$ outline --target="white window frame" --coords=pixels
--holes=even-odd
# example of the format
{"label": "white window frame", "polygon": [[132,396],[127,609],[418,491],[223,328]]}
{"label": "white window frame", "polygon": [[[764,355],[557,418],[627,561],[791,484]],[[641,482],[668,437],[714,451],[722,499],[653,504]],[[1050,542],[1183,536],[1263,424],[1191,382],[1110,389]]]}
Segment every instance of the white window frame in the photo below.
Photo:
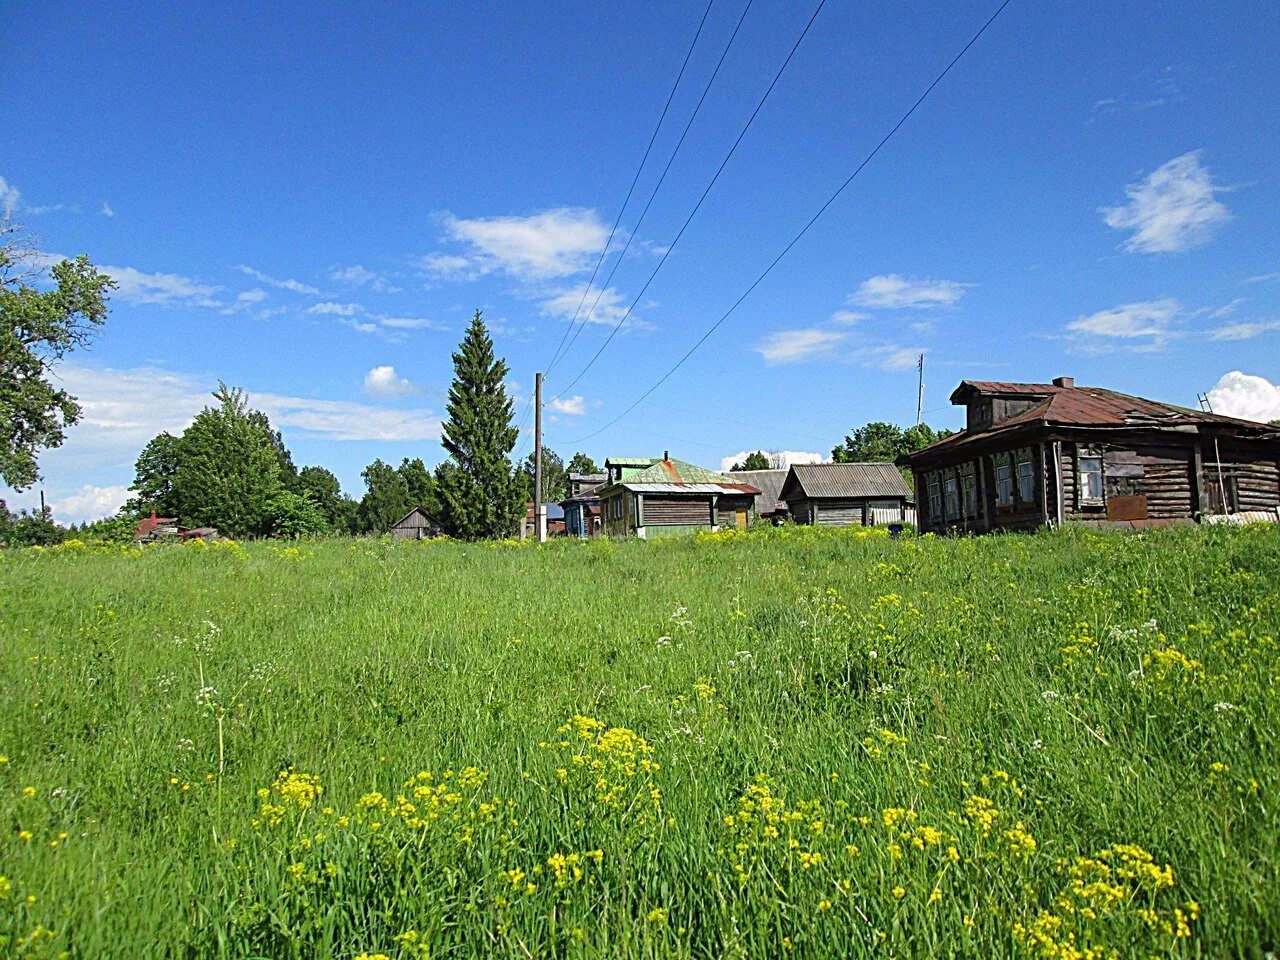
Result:
{"label": "white window frame", "polygon": [[[1090,448],[1077,448],[1077,475],[1078,502],[1082,505],[1102,505],[1105,501],[1105,461],[1101,450]],[[1087,490],[1085,480],[1086,476],[1096,473],[1098,479],[1098,496],[1090,496]],[[1083,469],[1085,460],[1097,460],[1098,467],[1096,471]]]}
{"label": "white window frame", "polygon": [[929,503],[930,521],[943,521],[941,488],[939,475],[937,471],[929,472],[927,483]]}
{"label": "white window frame", "polygon": [[948,519],[958,519],[961,515],[958,477],[953,473],[943,479],[943,489],[944,508]]}
{"label": "white window frame", "polygon": [[996,503],[999,507],[1011,507],[1015,502],[1014,498],[1015,488],[1013,465],[1006,457],[1002,460],[996,460],[995,466]]}

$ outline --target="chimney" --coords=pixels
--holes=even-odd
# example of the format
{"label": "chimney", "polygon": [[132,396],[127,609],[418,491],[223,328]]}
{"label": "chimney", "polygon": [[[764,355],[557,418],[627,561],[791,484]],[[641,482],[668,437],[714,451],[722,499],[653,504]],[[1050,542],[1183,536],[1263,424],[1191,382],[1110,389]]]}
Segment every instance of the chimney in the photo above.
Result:
{"label": "chimney", "polygon": [[157,513],[153,508],[150,512],[150,520],[157,520]]}
{"label": "chimney", "polygon": [[1058,376],[1053,381],[1053,385],[1060,388],[1073,388],[1075,385],[1075,381],[1073,377]]}
{"label": "chimney", "polygon": [[664,455],[663,459],[664,461],[668,461],[670,460],[669,451],[664,450]]}

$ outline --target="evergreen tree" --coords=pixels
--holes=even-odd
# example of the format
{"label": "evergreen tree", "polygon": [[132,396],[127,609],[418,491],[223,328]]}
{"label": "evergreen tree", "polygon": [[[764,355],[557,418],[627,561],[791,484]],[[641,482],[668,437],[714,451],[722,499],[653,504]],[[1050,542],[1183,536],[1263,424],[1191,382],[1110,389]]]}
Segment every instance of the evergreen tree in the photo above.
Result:
{"label": "evergreen tree", "polygon": [[436,486],[440,501],[440,519],[449,533],[460,539],[500,538],[513,535],[524,512],[521,484],[514,475],[509,457],[519,433],[512,421],[512,404],[503,384],[509,368],[496,356],[479,309],[453,358],[455,373],[446,409],[448,417],[441,442],[457,469],[437,469]]}

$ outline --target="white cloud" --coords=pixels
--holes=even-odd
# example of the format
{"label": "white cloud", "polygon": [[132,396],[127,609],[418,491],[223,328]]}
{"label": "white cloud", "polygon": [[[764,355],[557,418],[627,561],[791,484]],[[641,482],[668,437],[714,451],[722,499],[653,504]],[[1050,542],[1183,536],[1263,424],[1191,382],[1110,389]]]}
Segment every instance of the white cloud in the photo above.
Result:
{"label": "white cloud", "polygon": [[849,302],[861,306],[873,308],[930,308],[952,306],[962,297],[967,285],[956,281],[908,278],[895,274],[870,277],[849,297]]}
{"label": "white cloud", "polygon": [[276,428],[291,428],[338,441],[378,440],[383,441],[419,441],[436,440],[441,436],[442,422],[437,415],[426,409],[399,410],[355,402],[297,398],[265,393],[253,393],[250,401],[265,411]]}
{"label": "white cloud", "polygon": [[1208,242],[1215,231],[1231,217],[1229,210],[1214,196],[1226,188],[1215,185],[1209,172],[1199,161],[1201,151],[1192,151],[1168,161],[1142,181],[1128,186],[1126,192],[1130,202],[1119,206],[1099,208],[1106,224],[1115,229],[1133,231],[1123,246],[1129,251],[1150,253],[1180,252]]}
{"label": "white cloud", "polygon": [[29,206],[24,205],[22,209],[23,214],[28,215],[42,215],[61,211],[65,209],[66,205],[62,203],[45,205]]}
{"label": "white cloud", "polygon": [[851,326],[863,320],[868,319],[869,314],[847,310],[838,310],[829,319],[831,323],[842,326]]}
{"label": "white cloud", "polygon": [[400,288],[389,285],[384,275],[366,268],[362,265],[358,264],[342,268],[334,267],[329,274],[329,278],[334,281],[349,284],[353,286],[363,286],[367,285],[374,291],[391,293],[400,292]]}
{"label": "white cloud", "polygon": [[584,398],[580,395],[553,399],[547,404],[547,408],[552,411],[569,416],[582,416],[586,414],[586,404]]}
{"label": "white cloud", "polygon": [[527,216],[502,216],[466,219],[447,213],[442,218],[447,238],[466,245],[466,256],[434,254],[423,258],[422,265],[438,275],[452,278],[465,277],[500,270],[524,279],[547,279],[571,275],[587,267],[603,247],[608,236],[608,229],[593,210],[580,208],[558,208]]}
{"label": "white cloud", "polygon": [[237,296],[237,302],[251,304],[262,302],[268,296],[266,292],[259,288],[255,288],[250,290],[242,292]]}
{"label": "white cloud", "polygon": [[583,293],[586,286],[581,284],[558,292],[542,302],[542,315],[561,317],[569,321],[577,311],[578,321],[609,325],[617,325],[626,316],[626,327],[646,327],[650,325],[640,320],[634,311],[627,317],[628,304],[623,294],[612,286],[601,290],[593,287],[588,291],[584,302]]}
{"label": "white cloud", "polygon": [[1249,277],[1244,280],[1245,283],[1256,283],[1280,280],[1280,272],[1273,272]]}
{"label": "white cloud", "polygon": [[1237,341],[1251,339],[1263,333],[1280,329],[1280,320],[1269,320],[1265,321],[1244,321],[1222,326],[1212,331],[1210,335],[1213,340],[1224,341]]}
{"label": "white cloud", "polygon": [[108,218],[112,218],[116,215],[108,203],[104,200],[101,211],[104,216]]}
{"label": "white cloud", "polygon": [[358,304],[350,303],[340,303],[328,301],[315,304],[308,309],[307,313],[315,315],[328,315],[346,317],[350,317],[364,312],[364,308]]}
{"label": "white cloud", "polygon": [[867,348],[868,356],[874,366],[886,371],[901,371],[915,368],[924,349],[917,347],[906,347],[890,344],[884,344]]}
{"label": "white cloud", "polygon": [[847,332],[817,328],[800,329],[779,331],[768,335],[759,342],[755,348],[769,364],[781,364],[802,362],[834,354],[844,345],[850,336]]}
{"label": "white cloud", "polygon": [[759,451],[764,453],[770,460],[772,469],[781,469],[796,464],[820,463],[827,462],[828,458],[819,453],[803,451],[777,450],[755,450],[744,450],[732,455],[724,457],[720,462],[720,470],[727,473],[735,463],[743,462],[749,454]]}
{"label": "white cloud", "polygon": [[4,177],[0,176],[0,209],[5,217],[10,217],[17,206],[21,195],[18,189],[7,181]]}
{"label": "white cloud", "polygon": [[198,282],[190,278],[176,274],[146,273],[131,267],[104,266],[101,271],[112,277],[119,286],[111,295],[131,303],[215,307],[226,306],[221,302],[212,298],[220,288]]}
{"label": "white cloud", "polygon": [[364,380],[364,390],[369,396],[388,397],[397,397],[419,392],[418,388],[407,379],[397,376],[393,366],[387,365],[380,365],[372,368],[367,374]]}
{"label": "white cloud", "polygon": [[1067,324],[1068,336],[1087,348],[1111,350],[1123,345],[1133,350],[1146,351],[1160,348],[1171,338],[1178,335],[1172,328],[1172,323],[1181,311],[1181,304],[1173,298],[1164,298],[1159,300],[1124,304],[1111,309],[1080,317]]}
{"label": "white cloud", "polygon": [[426,329],[443,331],[450,329],[447,325],[427,318],[405,317],[395,317],[380,315],[375,319],[384,327],[396,329]]}
{"label": "white cloud", "polygon": [[90,522],[115,514],[131,496],[131,491],[125,486],[107,486],[101,487],[85,484],[78,492],[49,502],[55,519],[64,524]]}
{"label": "white cloud", "polygon": [[314,287],[293,279],[278,279],[262,272],[248,265],[240,264],[238,268],[241,272],[253,277],[263,283],[282,289],[298,293],[316,296],[321,295],[321,291]]}
{"label": "white cloud", "polygon": [[1207,394],[1214,413],[1260,422],[1267,422],[1280,418],[1280,387],[1260,376],[1246,374],[1240,371],[1232,371],[1222,376],[1217,383]]}

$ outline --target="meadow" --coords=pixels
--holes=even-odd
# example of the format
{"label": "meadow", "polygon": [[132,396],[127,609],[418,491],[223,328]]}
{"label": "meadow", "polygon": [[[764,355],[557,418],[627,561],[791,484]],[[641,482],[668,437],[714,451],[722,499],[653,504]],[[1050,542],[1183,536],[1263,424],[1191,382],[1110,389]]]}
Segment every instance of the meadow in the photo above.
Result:
{"label": "meadow", "polygon": [[423,958],[428,957],[922,957],[1058,958],[1260,956],[1280,949],[1280,755],[1276,752],[1280,541],[1273,527],[1114,535],[1080,531],[948,540],[792,528],[631,543],[602,541],[529,546],[334,540],[288,546],[269,543],[6,551],[0,563],[0,954],[19,957]]}

